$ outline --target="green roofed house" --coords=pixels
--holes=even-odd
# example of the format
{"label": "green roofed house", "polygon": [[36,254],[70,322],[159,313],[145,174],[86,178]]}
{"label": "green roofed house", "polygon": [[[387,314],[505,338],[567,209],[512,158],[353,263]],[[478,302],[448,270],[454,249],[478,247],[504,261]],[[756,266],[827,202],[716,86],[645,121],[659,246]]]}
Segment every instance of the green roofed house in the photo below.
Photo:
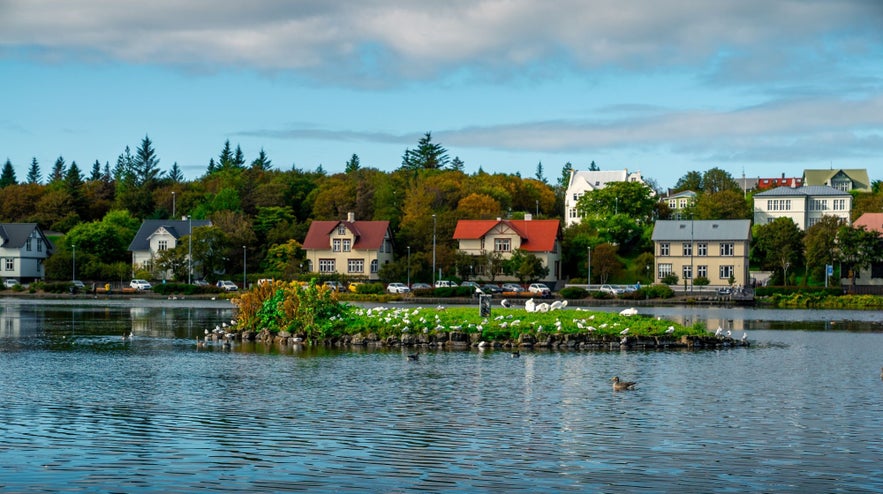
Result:
{"label": "green roofed house", "polygon": [[803,186],[828,186],[841,191],[848,192],[852,191],[867,192],[872,191],[868,173],[866,169],[808,169],[804,171]]}

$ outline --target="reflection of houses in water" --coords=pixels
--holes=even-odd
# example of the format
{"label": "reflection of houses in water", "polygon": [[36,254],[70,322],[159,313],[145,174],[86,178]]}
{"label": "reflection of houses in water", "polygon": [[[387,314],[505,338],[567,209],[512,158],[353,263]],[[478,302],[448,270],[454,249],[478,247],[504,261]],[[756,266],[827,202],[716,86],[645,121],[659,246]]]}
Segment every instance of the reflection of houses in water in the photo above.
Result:
{"label": "reflection of houses in water", "polygon": [[35,311],[33,307],[14,305],[5,305],[0,308],[0,337],[6,338],[11,337],[33,336],[41,332],[44,325],[45,318],[42,311]]}
{"label": "reflection of houses in water", "polygon": [[[129,311],[131,319],[131,331],[137,336],[166,337],[174,337],[179,333],[189,334],[202,333],[207,327],[206,319],[208,319],[212,328],[217,324],[231,319],[231,309],[214,309],[173,307],[132,307]],[[186,315],[182,316],[182,311],[186,311]]]}

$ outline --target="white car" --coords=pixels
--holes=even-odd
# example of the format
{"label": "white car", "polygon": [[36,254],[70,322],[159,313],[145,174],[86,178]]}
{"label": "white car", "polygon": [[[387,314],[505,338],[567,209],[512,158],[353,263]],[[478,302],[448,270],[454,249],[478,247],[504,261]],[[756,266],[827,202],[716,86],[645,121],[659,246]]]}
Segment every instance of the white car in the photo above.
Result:
{"label": "white car", "polygon": [[447,287],[454,288],[458,286],[456,282],[451,281],[447,280],[439,280],[435,282],[435,286],[436,288],[440,288]]}
{"label": "white car", "polygon": [[7,288],[13,288],[21,283],[14,279],[5,279],[3,283],[4,287]]}
{"label": "white car", "polygon": [[394,282],[388,284],[387,289],[388,293],[395,294],[401,294],[410,292],[410,288],[406,284]]}
{"label": "white car", "polygon": [[532,283],[527,290],[531,293],[540,295],[544,297],[550,295],[551,291],[549,287],[543,283]]}
{"label": "white car", "polygon": [[227,280],[221,280],[217,282],[217,287],[229,292],[230,291],[238,291],[238,286],[231,281]]}
{"label": "white car", "polygon": [[600,287],[599,291],[605,293],[611,294],[612,295],[617,296],[624,293],[624,289],[607,284],[605,284]]}
{"label": "white car", "polygon": [[130,287],[139,290],[149,290],[153,287],[148,281],[141,279],[133,279],[130,283]]}

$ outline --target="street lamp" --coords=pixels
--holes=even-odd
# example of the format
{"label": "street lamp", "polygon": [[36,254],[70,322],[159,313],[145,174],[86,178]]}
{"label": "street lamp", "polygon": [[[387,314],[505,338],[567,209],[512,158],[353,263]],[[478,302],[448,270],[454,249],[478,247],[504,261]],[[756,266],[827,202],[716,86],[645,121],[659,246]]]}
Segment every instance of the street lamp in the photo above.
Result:
{"label": "street lamp", "polygon": [[188,215],[189,230],[188,241],[188,284],[192,284],[192,233],[192,215]]}
{"label": "street lamp", "polygon": [[410,246],[407,246],[407,254],[408,252],[407,261],[407,282],[409,289],[411,285],[411,273],[410,258],[411,250]]}
{"label": "street lamp", "polygon": [[588,246],[587,265],[587,290],[589,289],[591,281],[591,245]]}
{"label": "street lamp", "polygon": [[246,267],[246,246],[242,245],[243,251],[243,290],[247,289]]}
{"label": "street lamp", "polygon": [[434,214],[432,215],[433,221],[433,255],[432,266],[433,264],[432,273],[432,281],[434,286],[435,282],[436,270],[436,215]]}
{"label": "street lamp", "polygon": [[693,282],[695,278],[694,269],[694,218],[692,213],[691,216],[691,224],[690,261],[691,265],[690,276],[690,291],[692,294],[694,284]]}
{"label": "street lamp", "polygon": [[173,205],[173,210],[172,217],[173,219],[176,218],[176,199],[175,201],[176,196],[176,192],[174,191],[172,191]]}
{"label": "street lamp", "polygon": [[72,244],[72,281],[76,281],[76,259],[75,244]]}

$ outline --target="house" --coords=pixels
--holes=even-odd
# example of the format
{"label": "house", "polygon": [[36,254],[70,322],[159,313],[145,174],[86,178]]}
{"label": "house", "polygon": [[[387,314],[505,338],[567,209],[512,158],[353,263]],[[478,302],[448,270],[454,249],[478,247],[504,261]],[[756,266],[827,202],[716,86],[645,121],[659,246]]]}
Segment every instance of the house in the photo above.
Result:
{"label": "house", "polygon": [[[877,261],[873,261],[869,269],[861,270],[856,277],[855,281],[857,293],[870,293],[879,294],[883,293],[883,262]],[[858,228],[863,227],[869,231],[876,232],[882,238],[878,246],[883,252],[883,213],[864,213],[854,221],[852,226]],[[847,278],[842,278],[841,283],[845,285],[852,282]]]}
{"label": "house", "polygon": [[657,221],[652,234],[656,263],[655,280],[658,284],[669,274],[676,274],[681,285],[686,280],[691,286],[694,277],[703,277],[709,280],[711,286],[723,286],[736,285],[746,285],[749,281],[749,246],[751,235],[751,220],[674,220],[672,221]]}
{"label": "house", "polygon": [[[453,239],[458,241],[460,253],[477,257],[497,253],[504,259],[511,258],[513,252],[519,250],[537,256],[549,272],[543,280],[553,282],[560,278],[561,260],[559,237],[560,220],[533,220],[531,214],[526,214],[524,220],[512,220],[498,218],[494,220],[459,220],[454,231]],[[477,277],[488,277],[487,262],[477,262],[473,275]]]}
{"label": "house", "polygon": [[675,193],[671,193],[671,191],[664,197],[660,201],[666,204],[671,212],[671,219],[681,219],[685,217],[685,211],[695,204],[697,195],[694,191],[689,190],[686,190]]}
{"label": "house", "polygon": [[53,253],[54,247],[36,223],[0,223],[0,276],[4,279],[12,279],[22,283],[45,279],[44,260]]}
{"label": "house", "polygon": [[856,191],[863,192],[872,192],[871,183],[866,169],[823,169],[819,170],[811,169],[804,170],[804,186],[828,186],[844,192]]}
{"label": "house", "polygon": [[640,171],[629,173],[627,169],[621,170],[599,171],[580,171],[572,170],[565,196],[565,227],[580,223],[582,217],[576,207],[580,197],[589,192],[603,188],[610,182],[635,182],[644,183]]}
{"label": "house", "polygon": [[799,229],[804,230],[818,222],[824,216],[834,216],[841,219],[845,224],[849,224],[853,197],[847,192],[828,186],[804,186],[802,187],[779,187],[771,190],[758,193],[753,196],[754,210],[754,224],[761,225],[769,223],[780,217],[788,217],[792,219]]}
{"label": "house", "polygon": [[379,280],[378,272],[381,266],[394,260],[391,230],[389,228],[389,221],[356,221],[354,213],[349,212],[346,220],[312,221],[303,245],[307,260],[306,271],[324,274],[338,274],[375,280]]}
{"label": "house", "polygon": [[166,279],[173,277],[171,272],[157,272],[154,264],[157,256],[162,251],[175,248],[182,237],[189,236],[193,228],[211,226],[211,221],[204,220],[183,219],[179,220],[160,219],[156,220],[144,220],[128,249],[132,254],[132,264],[133,272],[144,270],[151,272],[158,278]]}

